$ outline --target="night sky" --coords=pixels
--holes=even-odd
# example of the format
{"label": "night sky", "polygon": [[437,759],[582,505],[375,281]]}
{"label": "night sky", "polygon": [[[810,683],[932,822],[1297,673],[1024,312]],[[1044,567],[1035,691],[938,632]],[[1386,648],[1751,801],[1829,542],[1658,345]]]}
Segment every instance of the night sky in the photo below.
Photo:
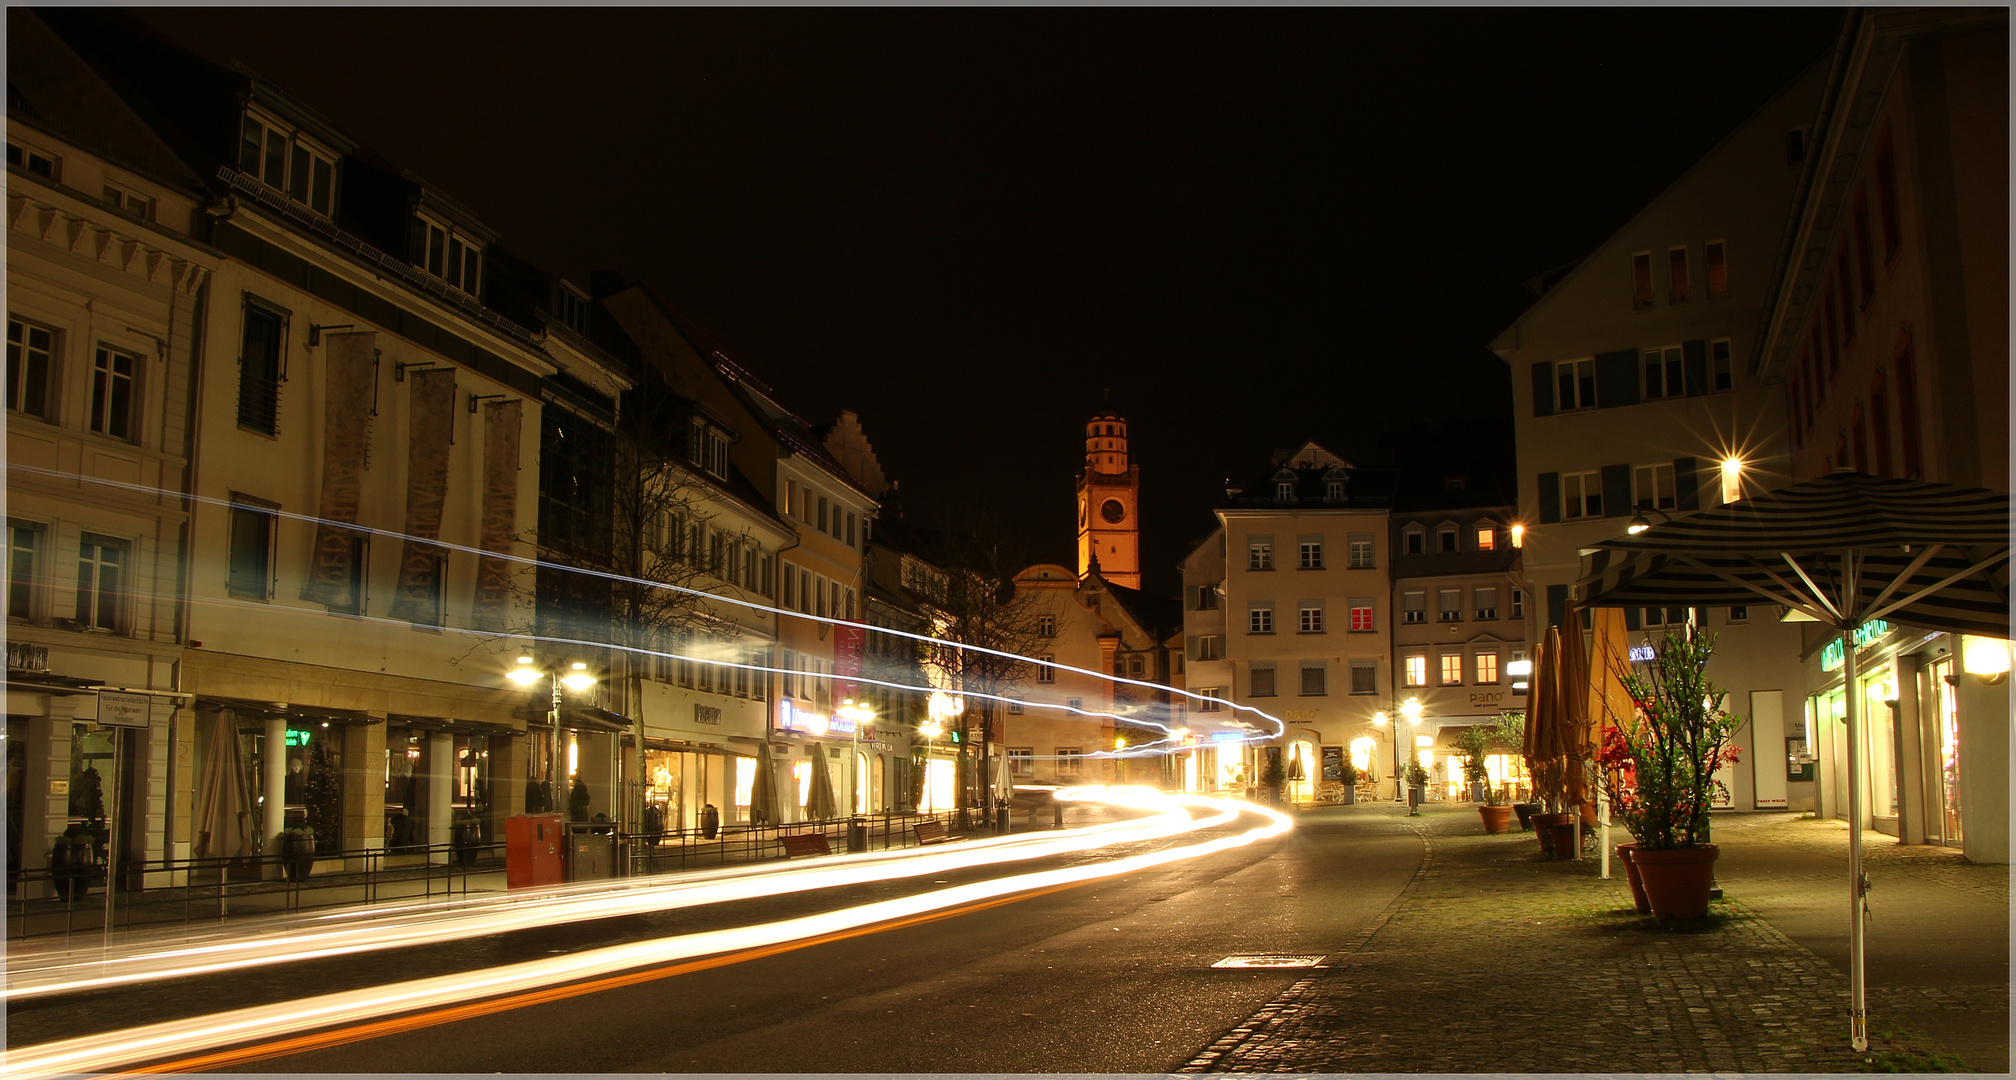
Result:
{"label": "night sky", "polygon": [[1108,387],[1129,420],[1142,481],[1147,586],[1174,591],[1176,562],[1208,529],[1225,480],[1264,469],[1269,451],[1314,439],[1349,457],[1394,425],[1509,418],[1510,378],[1486,344],[1532,301],[1525,280],[1589,252],[1834,43],[1839,10],[498,10],[217,10],[142,9],[140,16],[207,59],[245,62],[358,139],[471,207],[519,254],[582,285],[604,267],[651,286],[698,339],[748,365],[814,424],[855,409],[913,518],[944,502],[993,508],[1007,545],[1023,557],[1070,563],[1083,423]]}

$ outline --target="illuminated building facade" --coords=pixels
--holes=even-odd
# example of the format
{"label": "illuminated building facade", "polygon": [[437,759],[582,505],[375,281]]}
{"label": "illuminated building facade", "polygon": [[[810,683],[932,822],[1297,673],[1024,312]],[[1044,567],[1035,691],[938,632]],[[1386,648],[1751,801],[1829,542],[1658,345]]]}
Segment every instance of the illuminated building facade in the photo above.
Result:
{"label": "illuminated building facade", "polygon": [[1139,590],[1141,584],[1139,554],[1139,467],[1130,461],[1126,419],[1115,410],[1105,409],[1086,423],[1086,464],[1077,481],[1078,574],[1082,577],[1096,564],[1107,582],[1126,588]]}
{"label": "illuminated building facade", "polygon": [[[2008,10],[1998,9],[1863,11],[1841,56],[1842,85],[1813,121],[1815,155],[1793,198],[1795,229],[1779,287],[1765,298],[1761,331],[1745,358],[1787,391],[1772,424],[1790,435],[1790,480],[1812,480],[1835,468],[2007,492],[2009,485],[2008,198]],[[1803,711],[1791,706],[1787,718],[1814,733],[1819,812],[1834,818],[1847,814],[1845,693],[1862,696],[1863,825],[1917,843],[1951,845],[1978,863],[2009,861],[2009,693],[2006,642],[1927,633],[1885,624],[1868,633],[1858,652],[1859,687],[1844,687],[1842,647],[1813,625],[1803,627]]]}

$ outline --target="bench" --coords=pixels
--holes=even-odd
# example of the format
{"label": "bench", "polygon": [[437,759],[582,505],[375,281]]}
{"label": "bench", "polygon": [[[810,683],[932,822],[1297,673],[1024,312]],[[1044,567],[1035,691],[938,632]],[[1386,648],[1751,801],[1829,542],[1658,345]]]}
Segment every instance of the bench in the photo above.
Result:
{"label": "bench", "polygon": [[787,857],[826,856],[832,853],[827,837],[817,833],[781,835],[779,838]]}
{"label": "bench", "polygon": [[945,824],[938,820],[917,821],[912,827],[920,846],[925,846],[959,840],[964,837],[947,835]]}

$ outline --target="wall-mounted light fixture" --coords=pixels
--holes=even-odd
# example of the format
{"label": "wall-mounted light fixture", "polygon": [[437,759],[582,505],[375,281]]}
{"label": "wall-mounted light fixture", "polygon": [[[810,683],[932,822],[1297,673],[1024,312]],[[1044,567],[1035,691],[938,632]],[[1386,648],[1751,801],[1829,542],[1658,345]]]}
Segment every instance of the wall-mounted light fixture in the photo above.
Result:
{"label": "wall-mounted light fixture", "polygon": [[355,324],[318,325],[310,323],[307,345],[311,347],[319,346],[321,336],[324,331],[347,330],[355,330]]}
{"label": "wall-mounted light fixture", "polygon": [[2011,643],[2006,640],[1968,635],[1962,638],[1962,669],[1988,685],[1998,685],[2006,680],[2011,669]]}

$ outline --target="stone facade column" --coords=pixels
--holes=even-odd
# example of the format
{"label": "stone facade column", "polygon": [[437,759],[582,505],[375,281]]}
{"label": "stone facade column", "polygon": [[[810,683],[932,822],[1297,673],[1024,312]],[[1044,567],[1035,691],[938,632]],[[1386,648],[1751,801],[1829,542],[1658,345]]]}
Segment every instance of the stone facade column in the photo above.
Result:
{"label": "stone facade column", "polygon": [[[283,717],[271,717],[266,720],[262,756],[262,790],[264,794],[263,811],[260,821],[260,852],[269,855],[279,852],[278,836],[286,826],[284,814],[288,756],[286,750],[287,720]],[[237,718],[234,710],[221,710],[220,717],[224,737],[235,737]],[[279,877],[281,869],[276,863],[264,872],[269,876]],[[305,770],[303,788],[305,794]]]}
{"label": "stone facade column", "polygon": [[[424,759],[427,767],[426,828],[429,848],[442,848],[450,842],[454,812],[452,782],[454,763],[454,736],[446,733],[434,733],[429,736]],[[444,863],[449,861],[450,853],[441,849],[431,854],[430,861]]]}
{"label": "stone facade column", "polygon": [[[385,820],[384,801],[386,768],[384,723],[344,724],[329,730],[340,731],[341,743],[343,846],[346,853],[383,850],[385,842],[384,832]],[[361,857],[345,859],[345,870],[360,871],[366,869],[366,860]]]}

